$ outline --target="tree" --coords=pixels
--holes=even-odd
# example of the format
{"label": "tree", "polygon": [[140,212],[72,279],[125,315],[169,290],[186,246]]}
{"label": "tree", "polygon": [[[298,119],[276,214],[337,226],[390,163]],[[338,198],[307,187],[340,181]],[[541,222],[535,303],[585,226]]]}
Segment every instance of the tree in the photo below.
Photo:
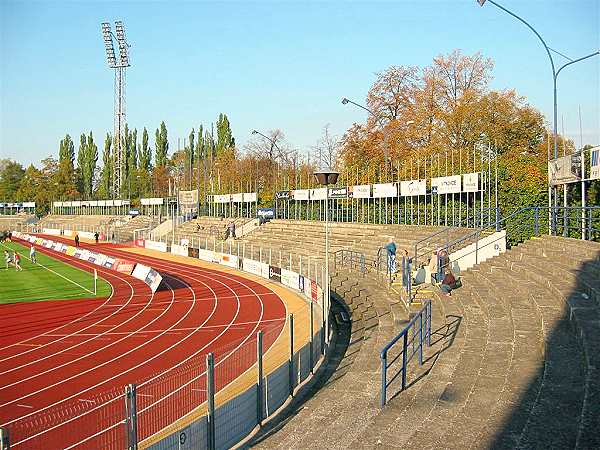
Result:
{"label": "tree", "polygon": [[65,138],[60,141],[59,152],[59,162],[68,161],[70,164],[72,170],[74,168],[75,154],[74,144],[69,134],[66,134]]}
{"label": "tree", "polygon": [[188,145],[186,148],[186,165],[189,169],[185,172],[189,175],[189,189],[193,188],[192,187],[194,160],[195,162],[195,144],[194,146],[195,134],[193,127],[189,135],[189,140]]}
{"label": "tree", "polygon": [[86,191],[85,186],[86,182],[85,177],[86,170],[85,167],[87,164],[87,141],[85,133],[82,133],[80,137],[80,144],[77,156],[77,167],[75,171],[75,184],[79,192],[84,196]]}
{"label": "tree", "polygon": [[141,151],[139,154],[139,169],[149,171],[151,168],[151,154],[150,149],[148,143],[148,133],[146,128],[144,126],[142,137]]}
{"label": "tree", "polygon": [[160,129],[157,129],[155,133],[155,162],[157,167],[165,167],[168,162],[168,146],[169,148],[168,139],[166,126],[163,120],[160,125]]}
{"label": "tree", "polygon": [[94,141],[91,130],[87,138],[87,150],[85,170],[84,175],[84,181],[85,195],[91,199],[94,188],[95,177],[98,158],[98,150],[97,146]]}
{"label": "tree", "polygon": [[0,165],[3,168],[0,172],[0,198],[4,201],[12,202],[16,200],[16,195],[22,180],[25,174],[25,170],[21,164],[15,161],[4,159]]}
{"label": "tree", "polygon": [[111,150],[112,140],[111,135],[107,132],[104,143],[103,159],[103,165],[100,177],[100,184],[98,194],[99,198],[107,198],[112,197],[112,182],[113,170]]}
{"label": "tree", "polygon": [[235,147],[235,143],[230,126],[230,122],[225,114],[221,113],[218,118],[217,123],[217,133],[216,152],[216,156],[218,156],[225,151],[234,147]]}
{"label": "tree", "polygon": [[317,163],[323,168],[337,168],[337,159],[340,147],[340,142],[338,136],[332,136],[329,131],[330,124],[326,124],[324,127],[322,136],[312,148],[315,152],[317,156]]}

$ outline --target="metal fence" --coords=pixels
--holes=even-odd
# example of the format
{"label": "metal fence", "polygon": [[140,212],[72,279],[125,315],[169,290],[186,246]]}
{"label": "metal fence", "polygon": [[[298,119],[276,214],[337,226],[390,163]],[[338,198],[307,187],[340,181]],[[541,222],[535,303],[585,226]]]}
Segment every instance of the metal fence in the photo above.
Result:
{"label": "metal fence", "polygon": [[[199,352],[167,369],[132,384],[111,388],[103,393],[81,399],[71,398],[30,414],[9,424],[2,432],[2,438],[10,442],[10,448],[87,448],[120,449],[126,448],[179,449],[182,442],[187,442],[187,448],[228,448],[243,439],[252,429],[274,413],[312,373],[326,351],[328,339],[325,333],[327,319],[322,311],[323,305],[311,299],[306,307],[307,311],[294,311],[286,318],[268,321],[257,333],[212,350],[210,354]],[[289,254],[289,262],[279,253],[279,268],[290,267],[323,286],[324,273],[319,262]],[[257,257],[263,262],[275,263],[274,252],[252,248],[246,253],[232,245],[228,249],[246,257]],[[294,323],[294,316],[308,313],[309,329],[302,323]],[[237,376],[249,377],[245,384],[238,384]],[[273,346],[279,336],[284,342]],[[221,242],[221,250],[228,250]],[[198,246],[191,253],[198,252]]]}
{"label": "metal fence", "polygon": [[405,391],[407,384],[407,369],[408,365],[415,355],[418,355],[419,361],[419,366],[423,364],[423,345],[431,346],[431,332],[432,310],[431,300],[427,300],[422,308],[411,320],[404,329],[383,348],[380,353],[381,367],[381,393],[380,404],[381,408],[385,407],[388,397],[388,392],[393,384],[397,383],[399,377],[400,379],[400,389]]}

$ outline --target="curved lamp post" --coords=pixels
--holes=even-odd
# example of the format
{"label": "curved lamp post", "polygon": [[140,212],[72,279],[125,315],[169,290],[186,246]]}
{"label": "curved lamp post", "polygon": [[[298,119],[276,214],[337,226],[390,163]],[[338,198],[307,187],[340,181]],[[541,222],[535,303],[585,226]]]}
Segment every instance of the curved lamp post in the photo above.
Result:
{"label": "curved lamp post", "polygon": [[600,54],[600,50],[599,50],[587,55],[568,62],[556,69],[556,67],[551,52],[551,50],[537,31],[526,21],[514,13],[492,0],[476,0],[482,7],[487,1],[518,20],[528,27],[537,37],[544,47],[548,55],[552,69],[553,81],[553,123],[554,145],[554,159],[558,158],[557,129],[557,80],[558,76],[563,69],[568,66]]}
{"label": "curved lamp post", "polygon": [[345,97],[343,97],[341,103],[345,105],[349,103],[353,105],[366,111],[375,118],[375,119],[380,125],[384,133],[384,156],[385,164],[386,182],[387,180],[389,161],[389,149],[387,143],[387,132],[385,127],[380,117],[368,108]]}
{"label": "curved lamp post", "polygon": [[329,344],[329,322],[330,300],[329,266],[329,250],[328,233],[329,211],[329,185],[337,183],[339,172],[328,169],[314,173],[317,183],[325,187],[326,191],[325,224],[325,295],[323,301],[324,328],[325,334],[325,342]]}

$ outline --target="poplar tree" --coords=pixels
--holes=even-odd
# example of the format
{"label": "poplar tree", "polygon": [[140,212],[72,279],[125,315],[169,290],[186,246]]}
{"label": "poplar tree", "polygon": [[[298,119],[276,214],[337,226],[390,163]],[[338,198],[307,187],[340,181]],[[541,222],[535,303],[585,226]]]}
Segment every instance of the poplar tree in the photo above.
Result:
{"label": "poplar tree", "polygon": [[225,114],[221,113],[218,118],[217,123],[217,133],[216,152],[216,156],[220,155],[225,151],[230,149],[234,147],[235,143],[230,126],[230,122]]}
{"label": "poplar tree", "polygon": [[105,199],[111,196],[112,169],[113,170],[111,153],[112,139],[111,135],[107,132],[104,143],[103,160],[103,167],[101,172],[100,189],[99,195]]}
{"label": "poplar tree", "polygon": [[157,129],[155,133],[155,162],[157,167],[163,167],[167,165],[168,145],[168,139],[166,126],[163,120],[160,125],[160,129]]}

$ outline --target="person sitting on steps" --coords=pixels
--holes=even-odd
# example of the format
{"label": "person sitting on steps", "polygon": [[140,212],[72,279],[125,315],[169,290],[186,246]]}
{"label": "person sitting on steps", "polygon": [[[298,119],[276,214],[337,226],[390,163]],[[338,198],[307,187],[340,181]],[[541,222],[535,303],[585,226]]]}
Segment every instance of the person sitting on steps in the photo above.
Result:
{"label": "person sitting on steps", "polygon": [[445,275],[440,286],[441,293],[445,296],[451,296],[451,291],[456,288],[456,280],[454,276],[450,270],[447,267],[445,270]]}

